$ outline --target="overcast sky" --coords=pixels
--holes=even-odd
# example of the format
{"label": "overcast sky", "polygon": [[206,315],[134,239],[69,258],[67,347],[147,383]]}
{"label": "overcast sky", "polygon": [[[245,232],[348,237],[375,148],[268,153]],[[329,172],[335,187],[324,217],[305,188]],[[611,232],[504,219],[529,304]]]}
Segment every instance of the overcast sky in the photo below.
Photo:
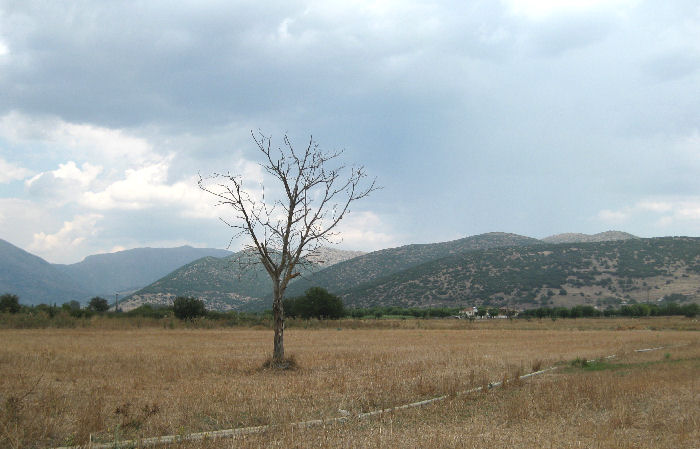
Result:
{"label": "overcast sky", "polygon": [[344,162],[364,165],[384,188],[356,205],[343,224],[342,249],[372,250],[404,244],[443,241],[491,231],[512,232],[538,238],[562,232],[595,233],[616,228],[641,236],[700,235],[700,5],[697,0],[651,1],[584,0],[392,1],[62,1],[0,0],[0,237],[52,262],[73,263],[90,254],[137,247],[200,246],[226,248],[232,233],[217,217],[223,214],[196,186],[197,175],[230,170],[258,183],[262,176],[250,130],[262,130],[278,144],[286,131],[297,146],[304,146],[311,135],[326,150],[345,149]]}

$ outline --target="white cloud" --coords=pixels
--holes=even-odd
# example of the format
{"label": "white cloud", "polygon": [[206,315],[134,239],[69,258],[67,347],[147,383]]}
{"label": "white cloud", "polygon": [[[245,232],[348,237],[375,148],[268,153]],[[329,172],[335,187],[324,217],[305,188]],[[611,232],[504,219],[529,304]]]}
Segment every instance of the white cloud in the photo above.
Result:
{"label": "white cloud", "polygon": [[84,163],[79,168],[74,161],[70,161],[64,164],[59,164],[58,169],[41,173],[24,182],[27,190],[32,197],[37,200],[47,200],[51,201],[53,207],[63,205],[74,202],[80,197],[85,189],[92,185],[102,171],[102,167],[93,165],[89,163]]}
{"label": "white cloud", "polygon": [[124,179],[113,182],[103,190],[98,192],[86,192],[80,200],[81,204],[90,208],[99,210],[120,209],[135,210],[181,202],[191,196],[196,186],[194,178],[190,179],[190,183],[181,180],[172,184],[167,183],[169,163],[169,158],[156,163],[139,168],[125,170]]}
{"label": "white cloud", "polygon": [[606,223],[611,224],[619,224],[623,223],[627,220],[629,215],[627,211],[614,211],[605,209],[607,210],[601,210],[598,214],[598,219]]}
{"label": "white cloud", "polygon": [[60,230],[52,234],[47,234],[44,232],[35,233],[32,242],[29,246],[29,250],[36,253],[41,256],[56,261],[61,261],[71,256],[73,251],[84,243],[86,239],[97,234],[98,230],[96,224],[104,217],[99,214],[87,214],[75,216],[72,221],[65,221]]}
{"label": "white cloud", "polygon": [[396,235],[389,233],[389,227],[378,214],[370,211],[362,211],[349,213],[338,226],[340,246],[347,249],[370,251],[377,250],[397,245],[398,241]]}
{"label": "white cloud", "polygon": [[636,208],[643,210],[662,213],[671,211],[674,207],[672,203],[668,202],[660,201],[642,201],[637,204]]}
{"label": "white cloud", "polygon": [[[240,159],[235,165],[231,175],[240,177],[243,181],[243,189],[256,204],[261,204],[264,197],[271,210],[274,199],[276,192],[281,186],[274,182],[274,178],[266,178],[270,181],[263,190],[266,179],[263,169],[259,164],[245,159]],[[220,217],[226,220],[231,218],[231,210],[225,206],[217,207],[217,198],[212,194],[203,191],[196,187],[196,180],[193,184],[196,188],[196,192],[188,196],[188,208],[183,212],[183,216],[194,218],[213,218]],[[224,178],[210,177],[204,177],[204,186],[215,193],[225,194],[225,186],[230,184]],[[219,173],[224,176],[229,173]]]}
{"label": "white cloud", "polygon": [[131,164],[137,165],[153,161],[157,156],[153,154],[153,149],[147,140],[129,135],[119,129],[112,129],[96,126],[69,123],[61,121],[59,125],[53,132],[52,136],[57,142],[66,144],[70,147],[83,150],[90,156],[92,152],[100,157],[106,157],[110,160],[127,161]]}
{"label": "white cloud", "polygon": [[86,162],[79,168],[74,161],[69,161],[64,164],[59,164],[59,168],[55,170],[41,173],[26,181],[26,185],[31,188],[33,185],[48,177],[53,179],[76,184],[82,187],[88,187],[97,177],[103,170],[101,166],[96,166]]}
{"label": "white cloud", "polygon": [[137,165],[153,161],[158,158],[149,142],[145,139],[133,136],[120,129],[112,129],[93,125],[70,123],[55,117],[47,116],[40,117],[27,115],[14,111],[6,114],[0,118],[0,136],[16,144],[25,144],[36,142],[51,146],[53,152],[60,150],[62,154],[80,160],[105,160],[122,167],[125,163]]}
{"label": "white cloud", "polygon": [[674,208],[675,216],[679,219],[691,220],[696,221],[700,221],[700,199],[693,201],[687,201],[681,202]]}
{"label": "white cloud", "polygon": [[667,198],[653,198],[645,199],[615,211],[611,210],[603,210],[598,213],[597,218],[604,223],[617,225],[625,223],[652,222],[662,232],[676,234],[687,234],[694,232],[700,232],[700,197],[671,197]]}
{"label": "white cloud", "polygon": [[20,242],[26,237],[26,230],[31,229],[31,225],[42,220],[41,209],[36,207],[32,202],[14,198],[0,198],[0,238],[5,238]]}
{"label": "white cloud", "polygon": [[31,171],[17,165],[11,163],[0,157],[0,183],[8,183],[12,181],[25,179],[27,177],[31,175]]}

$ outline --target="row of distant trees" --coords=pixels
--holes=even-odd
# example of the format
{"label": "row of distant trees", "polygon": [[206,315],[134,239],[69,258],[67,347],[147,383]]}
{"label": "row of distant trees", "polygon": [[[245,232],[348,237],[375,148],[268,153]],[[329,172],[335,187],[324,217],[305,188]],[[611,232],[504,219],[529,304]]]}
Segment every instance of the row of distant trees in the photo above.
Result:
{"label": "row of distant trees", "polygon": [[[75,300],[62,304],[61,309],[70,312],[75,312],[83,310],[91,312],[102,313],[109,310],[109,305],[107,300],[101,297],[93,297],[89,302],[86,308],[82,309],[81,304]],[[19,301],[19,297],[14,294],[6,293],[0,296],[0,313],[4,312],[9,313],[18,313],[22,310],[22,306]],[[47,307],[52,307],[50,306],[43,305]]]}
{"label": "row of distant trees", "polygon": [[545,307],[527,310],[520,313],[518,317],[529,318],[535,317],[538,318],[550,317],[548,318],[561,318],[610,317],[618,316],[633,317],[662,316],[679,316],[694,317],[700,314],[700,306],[695,303],[685,304],[681,305],[674,302],[669,302],[660,304],[647,304],[643,303],[624,305],[617,309],[611,307],[604,310],[600,310],[588,305],[583,305],[575,306],[570,308],[560,307],[553,308]]}
{"label": "row of distant trees", "polygon": [[[312,318],[327,319],[336,319],[346,316],[346,311],[340,298],[319,287],[312,287],[301,296],[284,300],[285,315],[292,318],[296,317],[306,319]],[[22,306],[17,295],[7,293],[0,296],[0,313],[18,313],[24,310],[30,310],[43,311],[52,316],[61,311],[65,311],[76,317],[90,316],[94,313],[103,313],[109,311],[109,305],[106,299],[99,297],[92,298],[84,309],[78,301],[70,301],[59,307],[44,304],[32,307]],[[190,320],[209,315],[215,317],[220,315],[206,310],[205,304],[202,300],[192,297],[181,296],[174,300],[172,307],[154,307],[146,305],[140,307],[132,313],[126,313],[132,315],[154,317],[161,317],[170,312],[177,318],[184,320]]]}
{"label": "row of distant trees", "polygon": [[[345,308],[340,298],[319,287],[311,287],[302,296],[286,299],[283,303],[286,317],[308,319],[370,318],[395,317],[441,318],[458,315],[460,308],[404,308],[396,306],[380,306],[368,308]],[[700,314],[700,307],[697,303],[681,304],[674,302],[667,302],[660,304],[636,304],[624,305],[617,309],[610,307],[602,311],[589,305],[578,305],[570,308],[562,307],[544,307],[526,310],[519,313],[518,318],[573,318],[626,316],[631,317],[662,316],[679,316],[694,317]],[[75,317],[86,317],[107,312],[110,308],[106,299],[99,297],[92,298],[84,309],[77,301],[66,302],[61,307],[44,305],[29,307],[20,304],[18,295],[4,293],[0,298],[0,313],[18,313],[24,311],[42,311],[51,316],[63,311]],[[229,317],[224,313],[207,311],[203,301],[193,297],[177,297],[171,307],[163,307],[144,305],[122,315],[160,318],[170,315],[182,320],[190,320],[207,316],[215,319]],[[479,316],[488,314],[494,316],[499,314],[499,308],[479,308]]]}

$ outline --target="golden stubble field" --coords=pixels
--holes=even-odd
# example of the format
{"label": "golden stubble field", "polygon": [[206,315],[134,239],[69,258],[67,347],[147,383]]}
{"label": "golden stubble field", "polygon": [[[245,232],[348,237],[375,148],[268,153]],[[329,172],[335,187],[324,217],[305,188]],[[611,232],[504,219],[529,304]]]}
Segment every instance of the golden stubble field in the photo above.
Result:
{"label": "golden stubble field", "polygon": [[[305,329],[296,327],[286,330],[286,347],[300,365],[296,371],[280,372],[260,369],[271,350],[272,332],[264,329],[164,329],[159,327],[107,329],[98,326],[78,329],[0,330],[0,448],[41,448],[206,431],[271,424],[269,431],[230,439],[173,444],[169,447],[531,447],[700,448],[700,325],[690,319],[574,320],[482,323],[419,321],[373,328],[361,323],[345,322],[331,328]],[[301,429],[286,424],[307,420],[357,414],[446,394],[451,397],[428,406],[399,411],[372,418]],[[559,363],[562,368],[526,381],[510,381],[505,387],[467,395],[455,393]],[[603,369],[591,370],[568,366],[573,359],[591,359],[617,354]],[[665,349],[644,352],[634,350],[661,346]]]}

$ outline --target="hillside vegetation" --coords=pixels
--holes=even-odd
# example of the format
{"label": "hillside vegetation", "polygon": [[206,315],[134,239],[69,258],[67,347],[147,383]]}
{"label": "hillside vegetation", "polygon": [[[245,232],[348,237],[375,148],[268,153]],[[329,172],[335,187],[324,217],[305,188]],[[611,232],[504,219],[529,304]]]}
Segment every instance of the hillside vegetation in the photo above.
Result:
{"label": "hillside vegetation", "polygon": [[205,257],[188,264],[174,271],[150,285],[131,295],[122,306],[125,311],[145,303],[154,304],[170,305],[177,296],[191,296],[199,298],[205,301],[208,309],[222,310],[260,308],[253,303],[260,302],[260,298],[267,293],[270,288],[269,277],[262,266],[246,264],[238,253],[224,258]]}
{"label": "hillside vegetation", "polygon": [[[319,286],[342,298],[347,307],[395,306],[406,307],[461,307],[475,305],[504,306],[521,309],[541,307],[571,307],[576,305],[619,306],[628,303],[657,301],[662,298],[671,301],[699,300],[700,279],[700,239],[687,237],[643,239],[636,238],[600,242],[548,244],[538,240],[513,234],[489,233],[449,242],[393,248],[362,255],[324,268],[315,265],[289,286],[286,297],[299,296],[311,286]],[[216,310],[260,310],[269,307],[270,288],[266,273],[260,269],[242,270],[231,259],[208,258],[189,264],[136,293],[131,300],[133,308],[145,302],[168,304],[177,296],[195,296],[204,300],[208,308]]]}
{"label": "hillside vegetation", "polygon": [[[271,287],[269,275],[261,265],[256,263],[257,257],[252,253],[239,252],[224,258],[207,257],[197,260],[174,271],[148,286],[138,291],[126,299],[122,306],[125,311],[145,303],[165,305],[170,305],[177,296],[192,296],[203,300],[209,309],[218,310],[261,310],[267,307],[269,302],[264,299],[269,295]],[[305,277],[323,268],[364,253],[323,247],[311,256],[312,261],[303,264],[297,268]]]}
{"label": "hillside vegetation", "polygon": [[[552,243],[514,234],[488,233],[442,243],[408,245],[365,254],[324,248],[290,285],[286,293],[287,298],[299,296],[312,286],[321,287],[342,298],[346,306],[358,308],[379,307],[457,308],[482,305],[520,309],[590,305],[604,308],[644,302],[700,302],[700,239],[690,237],[638,238],[617,230],[593,235],[561,234],[546,240],[611,240]],[[92,257],[71,266],[54,266],[1,240],[0,287],[5,292],[18,294],[23,304],[60,304],[74,299],[85,301],[101,283],[107,289],[112,282],[135,282],[140,274],[154,275],[155,271],[168,269],[163,263],[177,265],[180,258],[191,258],[204,252],[226,253],[218,250],[188,248],[142,249]],[[247,263],[257,258],[237,253],[224,258],[206,257],[187,263],[126,298],[121,298],[120,306],[125,312],[146,303],[168,305],[178,296],[190,296],[202,299],[210,310],[260,311],[269,308],[271,294],[268,274],[260,267]]]}
{"label": "hillside vegetation", "polygon": [[346,304],[354,306],[390,305],[409,306],[448,306],[456,304],[484,304],[529,307],[544,305],[565,305],[584,304],[613,305],[631,301],[654,301],[666,295],[679,294],[697,297],[700,278],[700,238],[677,237],[671,238],[637,239],[611,242],[547,245],[524,247],[495,248],[456,254],[380,278],[360,286],[335,293],[341,294]]}
{"label": "hillside vegetation", "polygon": [[381,250],[348,260],[321,271],[315,273],[290,285],[287,291],[287,296],[298,296],[311,286],[319,286],[336,293],[366,284],[380,278],[441,258],[466,252],[491,248],[509,246],[517,246],[541,244],[542,242],[536,239],[515,234],[493,232],[464,238],[452,241],[429,244],[415,244]]}

